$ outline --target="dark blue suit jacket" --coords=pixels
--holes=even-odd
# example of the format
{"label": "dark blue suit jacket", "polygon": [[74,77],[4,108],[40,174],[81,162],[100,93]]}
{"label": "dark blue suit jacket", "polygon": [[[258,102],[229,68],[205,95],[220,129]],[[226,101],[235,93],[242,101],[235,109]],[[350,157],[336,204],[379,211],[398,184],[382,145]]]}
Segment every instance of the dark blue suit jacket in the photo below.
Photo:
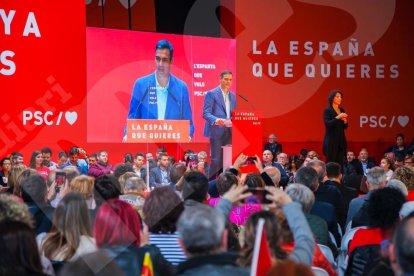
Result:
{"label": "dark blue suit jacket", "polygon": [[[156,84],[155,73],[154,73],[138,79],[135,83],[133,89],[128,116],[128,119],[158,119]],[[165,115],[165,120],[190,120],[190,136],[193,136],[194,132],[194,126],[192,116],[192,111],[189,98],[189,91],[187,86],[184,82],[170,73],[170,77],[168,89],[168,94]]]}
{"label": "dark blue suit jacket", "polygon": [[[165,185],[162,182],[162,175],[161,170],[159,167],[155,167],[151,169],[150,174],[149,181],[150,187],[157,187]],[[168,172],[167,182],[170,183],[170,171],[168,168],[167,172]]]}
{"label": "dark blue suit jacket", "polygon": [[[208,91],[205,97],[203,109],[203,118],[206,120],[204,130],[204,136],[212,138],[220,138],[223,134],[226,126],[221,126],[215,125],[215,121],[219,118],[223,119],[227,118],[226,110],[223,96],[220,88],[218,87],[209,91]],[[230,91],[230,112],[234,111],[236,107],[236,98],[234,93]]]}

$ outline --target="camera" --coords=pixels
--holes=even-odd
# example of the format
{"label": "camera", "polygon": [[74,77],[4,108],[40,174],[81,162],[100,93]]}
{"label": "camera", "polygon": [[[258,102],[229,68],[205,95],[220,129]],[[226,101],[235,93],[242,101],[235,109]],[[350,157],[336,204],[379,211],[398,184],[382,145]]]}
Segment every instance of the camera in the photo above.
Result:
{"label": "camera", "polygon": [[185,161],[186,161],[186,165],[190,164],[191,167],[197,165],[198,161],[198,155],[194,153],[190,154],[188,154]]}
{"label": "camera", "polygon": [[256,164],[253,162],[257,160],[258,159],[254,156],[252,157],[248,157],[245,162],[245,164],[254,164],[252,165]]}

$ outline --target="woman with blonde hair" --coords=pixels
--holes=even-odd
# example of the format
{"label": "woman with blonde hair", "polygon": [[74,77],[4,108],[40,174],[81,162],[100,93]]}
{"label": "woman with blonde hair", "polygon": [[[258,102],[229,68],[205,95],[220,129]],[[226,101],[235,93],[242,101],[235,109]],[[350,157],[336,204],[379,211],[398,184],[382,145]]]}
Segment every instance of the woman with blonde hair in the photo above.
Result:
{"label": "woman with blonde hair", "polygon": [[96,204],[94,199],[93,196],[94,182],[94,178],[89,176],[83,175],[81,175],[76,177],[71,181],[69,185],[69,189],[71,192],[75,192],[81,194],[81,195],[86,202],[88,209],[94,209],[96,208]]}
{"label": "woman with blonde hair", "polygon": [[17,194],[13,192],[17,184],[17,180],[19,176],[26,168],[23,164],[17,164],[13,166],[12,167],[10,173],[8,177],[8,184],[9,188],[8,193],[15,194]]}

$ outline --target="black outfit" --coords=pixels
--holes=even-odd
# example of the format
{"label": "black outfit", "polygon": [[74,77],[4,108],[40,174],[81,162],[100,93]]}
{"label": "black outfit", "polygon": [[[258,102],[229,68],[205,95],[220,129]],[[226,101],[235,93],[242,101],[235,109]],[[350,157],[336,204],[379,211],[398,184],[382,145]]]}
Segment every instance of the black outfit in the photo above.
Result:
{"label": "black outfit", "polygon": [[[323,145],[323,152],[326,157],[326,162],[334,162],[339,163],[342,167],[344,163],[344,159],[346,155],[347,143],[345,135],[345,130],[348,126],[348,124],[339,119],[334,118],[338,115],[335,111],[332,106],[325,108],[323,113],[323,117],[325,126],[325,135]],[[339,108],[342,114],[346,111],[342,108]]]}
{"label": "black outfit", "polygon": [[241,276],[250,274],[250,269],[244,268],[239,267],[236,263],[237,255],[228,252],[219,254],[209,255],[197,256],[190,258],[186,261],[178,265],[177,270],[177,275],[203,275],[201,276],[236,275]]}
{"label": "black outfit", "polygon": [[268,150],[272,152],[273,157],[273,161],[277,160],[276,159],[277,154],[282,152],[282,145],[276,142],[274,143],[266,143],[264,147],[264,150]]}
{"label": "black outfit", "polygon": [[101,249],[110,257],[113,258],[117,264],[123,271],[125,276],[130,276],[141,275],[141,270],[144,259],[145,253],[149,251],[154,270],[154,275],[174,275],[175,269],[162,255],[159,249],[155,246],[148,245],[141,247],[117,245],[112,246],[105,246]]}
{"label": "black outfit", "polygon": [[[355,163],[356,173],[359,175],[366,175],[366,172],[364,171],[362,162],[359,160]],[[371,158],[369,157],[366,163],[366,169],[370,169],[376,166],[376,162]]]}
{"label": "black outfit", "polygon": [[345,212],[344,208],[343,197],[338,187],[329,180],[324,183],[320,184],[316,192],[315,193],[315,200],[329,203],[333,205],[335,210],[336,218],[342,227],[345,223],[347,212]]}
{"label": "black outfit", "polygon": [[338,217],[338,221],[343,229],[345,229],[345,224],[349,207],[350,201],[355,198],[358,197],[358,193],[359,189],[355,189],[351,187],[346,186],[340,183],[333,180],[329,180],[325,182],[325,185],[332,185],[338,188],[342,196],[342,205],[341,210],[340,217]]}
{"label": "black outfit", "polygon": [[25,202],[28,207],[29,212],[31,215],[34,221],[35,227],[35,231],[36,235],[37,235],[44,232],[48,233],[51,229],[52,224],[52,220],[54,213],[54,208],[46,204],[37,204],[33,202],[29,203]]}

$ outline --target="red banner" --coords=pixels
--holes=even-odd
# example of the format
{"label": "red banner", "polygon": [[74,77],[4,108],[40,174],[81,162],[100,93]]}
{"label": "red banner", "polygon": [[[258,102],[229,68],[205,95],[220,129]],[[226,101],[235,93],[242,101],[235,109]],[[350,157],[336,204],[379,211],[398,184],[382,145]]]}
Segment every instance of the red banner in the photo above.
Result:
{"label": "red banner", "polygon": [[149,120],[139,119],[133,120],[129,119],[131,120],[127,120],[127,140],[124,142],[133,143],[187,143],[191,141],[189,132],[190,124],[188,120]]}

